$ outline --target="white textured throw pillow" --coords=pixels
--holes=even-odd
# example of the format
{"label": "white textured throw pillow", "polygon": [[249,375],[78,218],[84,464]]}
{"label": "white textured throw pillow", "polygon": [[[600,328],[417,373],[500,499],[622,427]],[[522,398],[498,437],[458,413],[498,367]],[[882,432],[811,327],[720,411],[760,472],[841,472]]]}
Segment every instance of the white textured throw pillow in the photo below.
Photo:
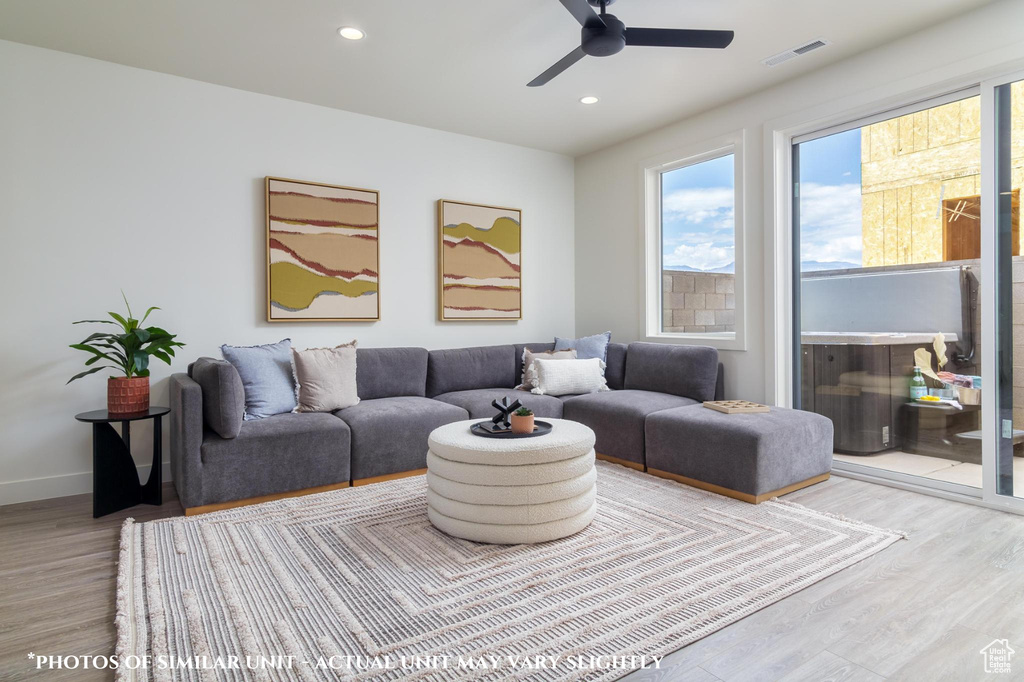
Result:
{"label": "white textured throw pillow", "polygon": [[522,361],[523,371],[521,379],[521,383],[517,388],[521,390],[530,390],[537,385],[536,369],[534,363],[536,359],[562,360],[567,359],[576,359],[577,355],[575,349],[570,349],[559,351],[533,351],[527,347],[524,349]]}
{"label": "white textured throw pillow", "polygon": [[297,403],[296,412],[330,412],[359,404],[356,379],[356,340],[333,348],[317,348],[300,351],[293,349],[293,367],[296,383]]}
{"label": "white textured throw pillow", "polygon": [[590,393],[609,390],[604,374],[605,363],[598,358],[567,360],[554,360],[538,358],[534,360],[538,384],[530,391],[536,394],[558,396]]}

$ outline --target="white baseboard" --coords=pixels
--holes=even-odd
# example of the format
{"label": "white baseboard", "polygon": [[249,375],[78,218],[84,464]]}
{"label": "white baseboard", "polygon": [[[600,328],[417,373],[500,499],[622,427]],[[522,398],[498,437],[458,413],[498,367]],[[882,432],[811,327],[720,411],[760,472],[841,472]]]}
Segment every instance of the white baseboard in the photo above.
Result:
{"label": "white baseboard", "polygon": [[[92,492],[92,472],[86,472],[8,482],[0,482],[0,506],[25,502],[75,495]],[[145,482],[148,478],[151,465],[137,465],[140,481]],[[170,463],[166,460],[163,465],[163,482],[171,481]]]}

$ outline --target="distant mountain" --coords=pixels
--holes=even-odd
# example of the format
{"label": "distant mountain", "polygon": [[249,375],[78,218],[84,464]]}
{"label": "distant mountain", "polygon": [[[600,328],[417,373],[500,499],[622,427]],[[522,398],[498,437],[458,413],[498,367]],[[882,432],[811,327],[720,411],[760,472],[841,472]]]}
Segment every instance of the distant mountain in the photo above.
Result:
{"label": "distant mountain", "polygon": [[861,264],[842,261],[828,261],[824,262],[811,260],[811,261],[801,261],[801,272],[807,272],[856,268],[862,268]]}
{"label": "distant mountain", "polygon": [[712,269],[705,270],[685,265],[667,265],[663,267],[664,270],[692,272],[709,273],[728,273],[730,274],[734,272],[734,263],[729,263],[727,265]]}
{"label": "distant mountain", "polygon": [[[810,260],[801,262],[801,272],[807,272],[859,268],[864,267],[860,264],[843,261],[822,261]],[[664,266],[664,270],[677,271],[710,273],[721,274],[732,274],[735,270],[735,263],[733,262],[726,265],[711,269],[705,270],[686,265],[676,265]]]}

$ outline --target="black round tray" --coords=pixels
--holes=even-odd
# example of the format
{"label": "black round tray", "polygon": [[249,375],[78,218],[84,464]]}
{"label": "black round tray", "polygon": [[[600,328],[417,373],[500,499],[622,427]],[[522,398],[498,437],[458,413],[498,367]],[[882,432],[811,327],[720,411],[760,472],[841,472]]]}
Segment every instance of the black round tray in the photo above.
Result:
{"label": "black round tray", "polygon": [[552,424],[542,420],[535,420],[534,424],[535,428],[533,433],[525,434],[514,433],[510,431],[492,432],[482,428],[482,425],[488,425],[493,423],[489,420],[476,423],[471,426],[471,433],[477,436],[488,438],[509,439],[532,438],[550,433],[552,429]]}

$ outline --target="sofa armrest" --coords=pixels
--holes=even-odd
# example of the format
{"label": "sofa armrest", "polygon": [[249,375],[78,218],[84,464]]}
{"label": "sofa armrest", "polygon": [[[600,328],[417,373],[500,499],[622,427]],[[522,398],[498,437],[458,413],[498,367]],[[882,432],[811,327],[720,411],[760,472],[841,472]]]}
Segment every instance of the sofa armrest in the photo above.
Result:
{"label": "sofa armrest", "polygon": [[200,386],[186,374],[178,373],[170,376],[170,463],[173,480],[181,505],[186,508],[200,505],[202,498],[202,475],[201,448],[204,429],[202,392]]}
{"label": "sofa armrest", "polygon": [[724,371],[724,363],[719,362],[714,396],[714,400],[718,401],[725,400]]}

